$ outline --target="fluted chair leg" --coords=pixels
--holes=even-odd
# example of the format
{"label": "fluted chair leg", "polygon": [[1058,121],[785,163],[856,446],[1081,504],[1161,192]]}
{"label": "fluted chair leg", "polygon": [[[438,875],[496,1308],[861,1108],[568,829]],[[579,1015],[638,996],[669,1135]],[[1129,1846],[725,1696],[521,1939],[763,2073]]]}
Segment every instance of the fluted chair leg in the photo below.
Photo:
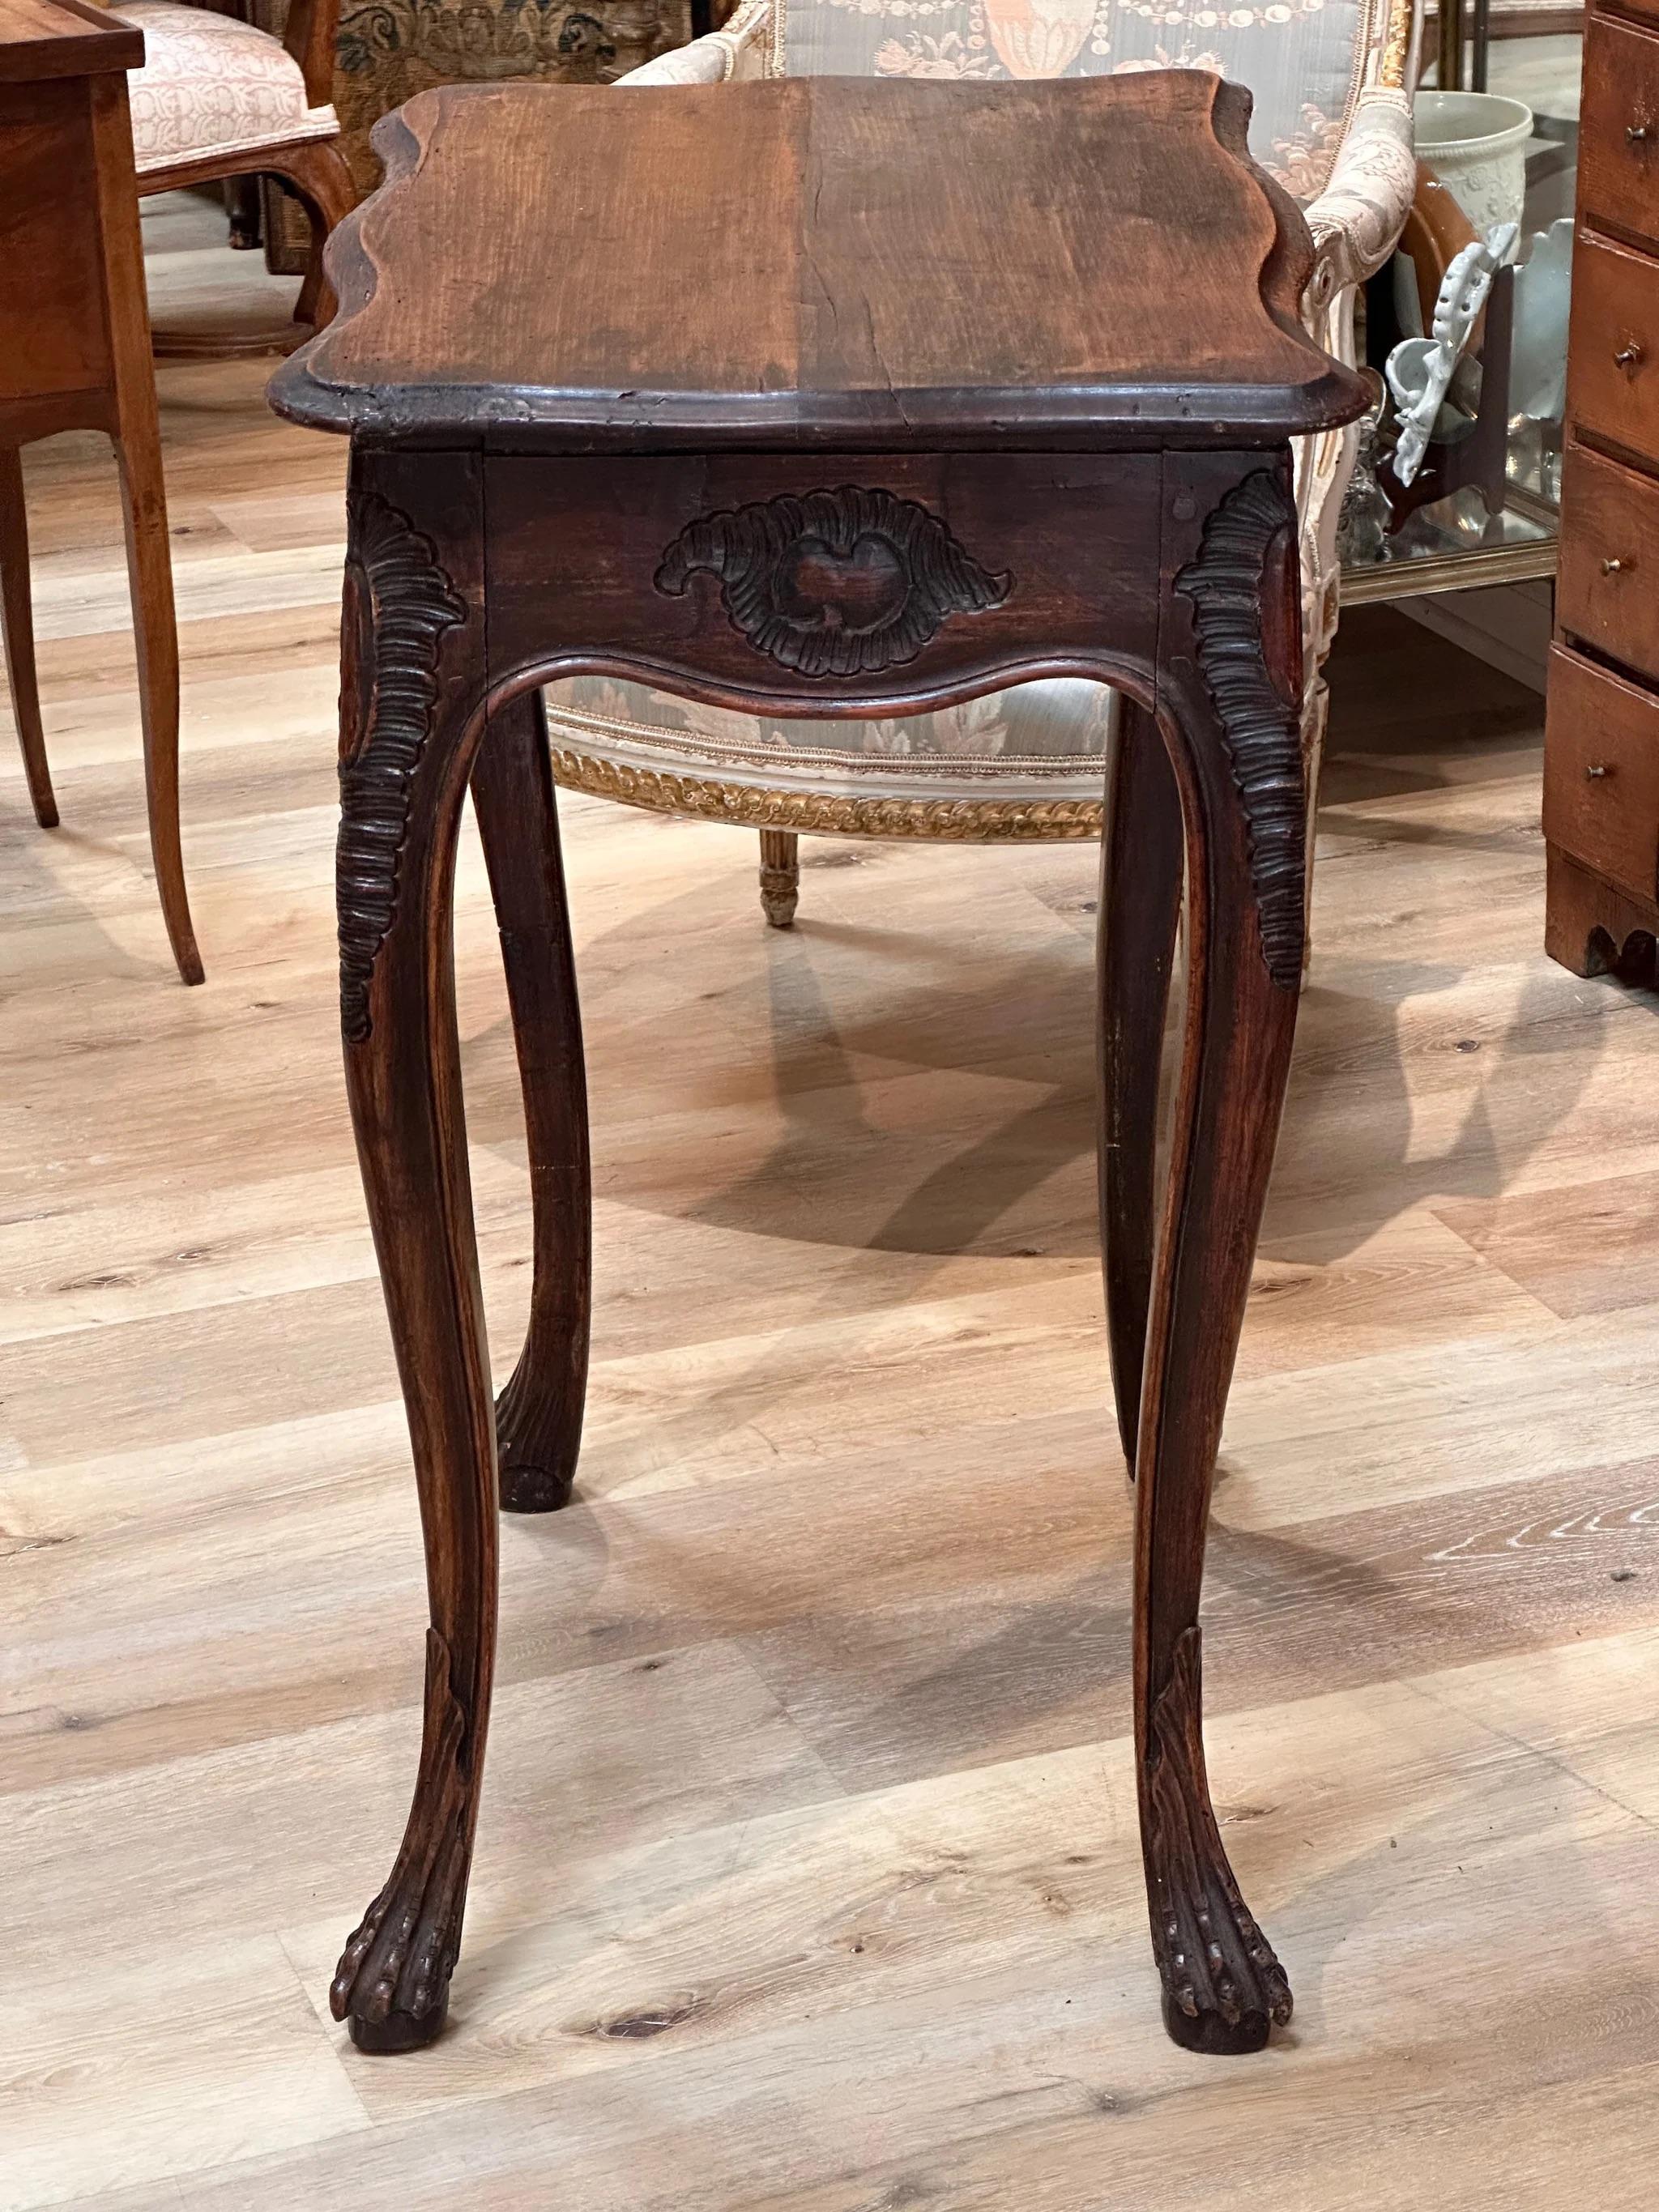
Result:
{"label": "fluted chair leg", "polygon": [[761,902],[768,922],[773,928],[786,929],[792,926],[798,906],[799,882],[799,840],[796,833],[763,830],[760,831],[761,857],[759,880]]}

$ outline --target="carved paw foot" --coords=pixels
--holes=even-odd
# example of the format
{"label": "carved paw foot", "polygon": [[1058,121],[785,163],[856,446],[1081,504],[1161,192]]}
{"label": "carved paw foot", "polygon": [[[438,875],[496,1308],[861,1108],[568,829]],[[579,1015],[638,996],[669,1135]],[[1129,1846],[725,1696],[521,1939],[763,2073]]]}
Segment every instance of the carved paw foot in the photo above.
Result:
{"label": "carved paw foot", "polygon": [[471,1827],[461,1761],[466,1735],[465,1717],[450,1691],[448,1649],[434,1632],[428,1632],[426,1730],[414,1808],[392,1875],[346,1945],[330,1990],[331,2010],[337,2020],[348,2020],[353,2042],[368,2052],[398,2052],[419,2047],[434,2039],[445,2022],[450,1980],[459,1946],[471,1851]]}
{"label": "carved paw foot", "polygon": [[1257,2051],[1267,2044],[1272,2027],[1286,2025],[1291,2017],[1292,1998],[1286,1975],[1241,1897],[1219,1842],[1194,1893],[1181,1895],[1164,1885],[1156,1948],[1164,1984],[1163,2010],[1167,2032],[1182,2047],[1210,2054],[1233,2055]]}
{"label": "carved paw foot", "polygon": [[1194,1626],[1181,1637],[1169,1680],[1153,1708],[1149,1727],[1146,1838],[1154,1950],[1164,1985],[1164,2019],[1170,2038],[1185,2048],[1219,2056],[1254,2052],[1266,2045],[1272,2027],[1287,2025],[1293,2008],[1287,1977],[1243,1899],[1221,1842],[1209,1799],[1200,1734],[1200,1632]]}

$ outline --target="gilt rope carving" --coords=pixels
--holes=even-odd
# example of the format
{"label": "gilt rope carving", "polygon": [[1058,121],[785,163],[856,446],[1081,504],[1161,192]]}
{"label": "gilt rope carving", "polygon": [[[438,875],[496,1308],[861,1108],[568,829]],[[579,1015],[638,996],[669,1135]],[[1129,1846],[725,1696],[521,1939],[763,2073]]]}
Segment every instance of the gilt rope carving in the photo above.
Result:
{"label": "gilt rope carving", "polygon": [[1261,629],[1264,581],[1270,558],[1286,532],[1294,544],[1295,517],[1289,495],[1278,471],[1265,467],[1245,478],[1224,497],[1205,522],[1199,552],[1176,577],[1175,589],[1193,604],[1199,666],[1218,718],[1247,822],[1249,861],[1264,957],[1273,982],[1285,988],[1299,988],[1304,943],[1306,791],[1298,704],[1284,697],[1267,665]]}
{"label": "gilt rope carving", "polygon": [[1002,605],[1012,586],[1010,574],[991,574],[970,556],[943,521],[920,505],[882,490],[845,486],[760,501],[700,517],[686,526],[667,549],[655,574],[656,588],[668,596],[682,596],[699,570],[716,576],[728,619],[757,650],[809,680],[872,673],[913,660],[951,615],[977,612]]}
{"label": "gilt rope carving", "polygon": [[376,957],[393,923],[415,775],[431,732],[438,698],[437,663],[443,634],[464,621],[466,610],[437,560],[433,543],[378,493],[353,493],[349,501],[345,592],[346,674],[342,696],[341,822],[336,850],[343,1031],[348,1042],[359,1044],[370,1035],[369,991]]}

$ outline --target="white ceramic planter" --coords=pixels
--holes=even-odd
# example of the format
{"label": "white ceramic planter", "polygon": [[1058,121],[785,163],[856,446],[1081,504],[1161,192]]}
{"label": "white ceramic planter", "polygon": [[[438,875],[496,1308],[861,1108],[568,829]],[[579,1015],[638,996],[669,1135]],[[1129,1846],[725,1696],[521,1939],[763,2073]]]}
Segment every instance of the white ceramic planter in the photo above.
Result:
{"label": "white ceramic planter", "polygon": [[1483,236],[1497,223],[1521,222],[1524,207],[1526,148],[1533,132],[1533,113],[1522,102],[1500,95],[1480,92],[1424,90],[1418,93],[1414,104],[1416,148],[1419,157],[1435,172]]}

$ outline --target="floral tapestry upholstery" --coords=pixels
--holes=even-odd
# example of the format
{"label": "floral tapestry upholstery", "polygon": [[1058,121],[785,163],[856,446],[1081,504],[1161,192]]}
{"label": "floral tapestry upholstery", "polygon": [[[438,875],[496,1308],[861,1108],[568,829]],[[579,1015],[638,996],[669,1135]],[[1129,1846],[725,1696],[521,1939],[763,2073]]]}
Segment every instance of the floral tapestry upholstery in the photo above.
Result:
{"label": "floral tapestry upholstery", "polygon": [[1254,95],[1251,151],[1299,200],[1310,199],[1323,186],[1358,89],[1364,56],[1358,0],[1256,0],[1235,7],[1205,4],[1205,0],[776,0],[779,58],[787,75],[838,74],[991,79],[1112,74],[1170,66],[1213,70],[1248,86]]}
{"label": "floral tapestry upholstery", "polygon": [[690,35],[690,0],[342,0],[334,95],[343,129],[342,149],[362,191],[379,183],[380,164],[369,148],[368,135],[379,118],[428,87],[455,82],[521,79],[573,82],[609,82],[657,55],[684,44]]}
{"label": "floral tapestry upholstery", "polygon": [[120,12],[145,34],[145,65],[129,74],[129,94],[137,169],[141,175],[185,159],[313,137],[331,138],[337,126],[331,107],[310,108],[300,66],[277,41],[246,21],[163,0],[126,0]]}

